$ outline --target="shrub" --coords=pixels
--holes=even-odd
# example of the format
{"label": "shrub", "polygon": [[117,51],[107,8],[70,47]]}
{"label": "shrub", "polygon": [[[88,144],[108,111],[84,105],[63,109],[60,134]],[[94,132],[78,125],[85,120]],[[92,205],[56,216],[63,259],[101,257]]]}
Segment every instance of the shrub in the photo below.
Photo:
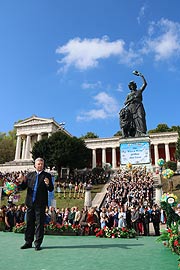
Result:
{"label": "shrub", "polygon": [[167,161],[165,164],[165,168],[167,169],[168,168],[174,171],[178,170],[177,169],[177,163],[173,161]]}

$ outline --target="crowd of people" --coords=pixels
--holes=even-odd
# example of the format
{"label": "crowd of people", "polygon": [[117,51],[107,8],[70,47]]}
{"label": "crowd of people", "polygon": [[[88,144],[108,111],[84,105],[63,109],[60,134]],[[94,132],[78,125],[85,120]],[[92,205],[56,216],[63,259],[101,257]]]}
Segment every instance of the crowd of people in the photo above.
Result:
{"label": "crowd of people", "polygon": [[160,223],[165,223],[165,213],[160,209],[158,205],[153,203],[153,184],[154,184],[152,172],[146,170],[146,167],[139,167],[129,170],[120,170],[115,173],[108,186],[106,199],[104,205],[108,212],[115,218],[112,218],[111,225],[120,227],[124,226],[135,229],[138,235],[143,235],[147,236],[150,235],[150,223],[153,224],[155,236],[160,234]]}
{"label": "crowd of people", "polygon": [[[139,167],[131,170],[120,170],[113,174],[107,186],[107,191],[105,199],[100,209],[97,207],[91,207],[89,210],[84,208],[80,209],[76,206],[69,208],[56,208],[52,206],[46,207],[45,212],[45,219],[44,224],[48,224],[51,222],[62,225],[67,224],[76,225],[80,225],[83,235],[88,230],[89,234],[93,234],[95,228],[102,228],[106,226],[110,228],[115,227],[124,228],[122,227],[132,228],[137,231],[137,235],[141,235],[150,236],[150,224],[152,224],[154,229],[153,235],[159,236],[160,232],[160,224],[166,224],[166,217],[165,213],[158,204],[154,204],[153,197],[153,175],[144,168]],[[21,223],[26,222],[27,206],[24,204],[16,205],[10,201],[7,206],[5,205],[1,206],[0,213],[0,230],[7,231],[12,231],[15,225]],[[78,190],[83,192],[86,181],[82,179],[78,178],[74,184],[73,179],[68,183],[67,187],[71,192],[71,187],[73,186],[73,192],[75,192],[76,183],[78,183]],[[61,192],[63,195],[63,185],[58,182],[56,184],[56,191],[58,194],[58,185],[60,185]],[[15,182],[18,177],[18,173],[13,173],[13,178]],[[175,210],[180,216],[180,206]]]}

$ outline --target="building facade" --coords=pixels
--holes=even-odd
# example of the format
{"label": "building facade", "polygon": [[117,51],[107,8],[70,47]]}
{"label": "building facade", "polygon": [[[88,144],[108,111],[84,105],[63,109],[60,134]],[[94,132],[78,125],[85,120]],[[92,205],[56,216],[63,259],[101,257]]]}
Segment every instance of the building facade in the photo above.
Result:
{"label": "building facade", "polygon": [[[111,138],[104,138],[86,139],[85,141],[88,148],[92,149],[92,165],[91,163],[92,168],[98,166],[102,167],[105,163],[110,163],[113,169],[116,169],[120,167],[120,137],[113,137]],[[157,162],[159,158],[163,158],[166,161],[176,161],[175,156],[176,145],[178,137],[178,133],[176,132],[166,132],[162,133],[153,133],[149,135],[150,143],[150,149],[151,163],[153,166],[157,166]]]}
{"label": "building facade", "polygon": [[[52,118],[49,119],[45,118],[40,118],[35,115],[15,124],[14,126],[17,131],[17,141],[14,161],[10,162],[6,164],[0,165],[0,171],[14,171],[28,169],[33,169],[32,157],[31,153],[34,143],[46,137],[48,137],[55,132],[60,130],[66,133],[67,135],[72,136],[69,132],[64,129],[64,123],[58,123]],[[86,139],[85,142],[87,147],[92,150],[92,156],[91,161],[90,168],[98,167],[102,167],[107,163],[111,164],[112,169],[118,169],[121,163],[120,158],[120,137],[116,136],[108,138],[102,138]],[[175,153],[178,136],[178,132],[166,132],[162,133],[157,133],[149,134],[150,148],[151,165],[157,166],[157,162],[159,158],[163,158],[166,161],[175,161]]]}
{"label": "building facade", "polygon": [[70,136],[72,135],[66,131],[63,126],[63,124],[59,124],[52,118],[48,119],[44,118],[40,118],[34,115],[33,116],[15,124],[14,126],[18,132],[16,133],[17,139],[15,157],[15,162],[31,161],[32,159],[31,151],[35,143],[46,137],[52,136],[51,135],[55,132],[56,132],[60,130],[67,134]]}

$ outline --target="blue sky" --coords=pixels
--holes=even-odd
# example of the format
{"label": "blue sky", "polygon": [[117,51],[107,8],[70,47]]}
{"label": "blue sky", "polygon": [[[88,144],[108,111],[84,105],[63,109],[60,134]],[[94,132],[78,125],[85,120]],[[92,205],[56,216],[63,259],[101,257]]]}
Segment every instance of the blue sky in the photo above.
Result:
{"label": "blue sky", "polygon": [[147,129],[154,129],[160,123],[166,123],[170,127],[174,125],[180,125],[179,118],[180,86],[180,0],[174,0],[88,0],[0,0],[0,87],[1,99],[0,132],[7,132],[12,130],[16,121],[25,119],[35,114],[39,117],[48,118],[54,117],[57,122],[65,122],[65,128],[73,135],[78,137],[84,135],[88,132],[93,132],[100,137],[112,137],[119,129],[119,111],[123,106],[126,97],[129,92],[128,85],[129,81],[134,80],[140,88],[142,82],[141,78],[133,75],[132,70],[138,70],[143,73],[147,81],[148,85],[143,94],[143,102],[146,113]]}

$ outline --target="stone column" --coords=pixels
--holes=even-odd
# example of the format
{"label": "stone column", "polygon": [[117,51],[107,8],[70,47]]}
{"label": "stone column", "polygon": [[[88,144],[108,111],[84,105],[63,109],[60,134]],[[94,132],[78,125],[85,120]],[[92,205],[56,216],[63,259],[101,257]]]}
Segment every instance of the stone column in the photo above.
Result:
{"label": "stone column", "polygon": [[52,132],[51,132],[49,133],[48,134],[48,139],[52,134]]}
{"label": "stone column", "polygon": [[15,156],[15,160],[19,160],[20,159],[21,149],[21,136],[20,135],[18,136],[17,137],[16,149]]}
{"label": "stone column", "polygon": [[42,138],[42,134],[38,134],[37,139],[37,141],[40,141]]}
{"label": "stone column", "polygon": [[157,166],[157,162],[159,158],[158,148],[158,144],[154,144],[154,148],[155,160],[155,166]]}
{"label": "stone column", "polygon": [[160,200],[162,196],[162,190],[161,186],[157,187],[156,186],[155,192],[156,196],[155,194],[155,203],[159,205],[160,207]]}
{"label": "stone column", "polygon": [[106,149],[104,147],[102,150],[102,165],[106,163]]}
{"label": "stone column", "polygon": [[92,149],[92,168],[95,168],[96,166],[96,149]]}
{"label": "stone column", "polygon": [[166,158],[166,162],[170,160],[170,156],[169,145],[168,143],[165,143],[165,152]]}
{"label": "stone column", "polygon": [[25,159],[30,159],[30,152],[31,140],[31,136],[29,135],[27,135],[26,145],[25,154]]}
{"label": "stone column", "polygon": [[21,159],[24,160],[25,158],[25,151],[26,143],[26,139],[27,138],[23,137],[23,142],[22,155]]}
{"label": "stone column", "polygon": [[116,156],[116,148],[112,148],[112,169],[115,169],[117,165]]}

